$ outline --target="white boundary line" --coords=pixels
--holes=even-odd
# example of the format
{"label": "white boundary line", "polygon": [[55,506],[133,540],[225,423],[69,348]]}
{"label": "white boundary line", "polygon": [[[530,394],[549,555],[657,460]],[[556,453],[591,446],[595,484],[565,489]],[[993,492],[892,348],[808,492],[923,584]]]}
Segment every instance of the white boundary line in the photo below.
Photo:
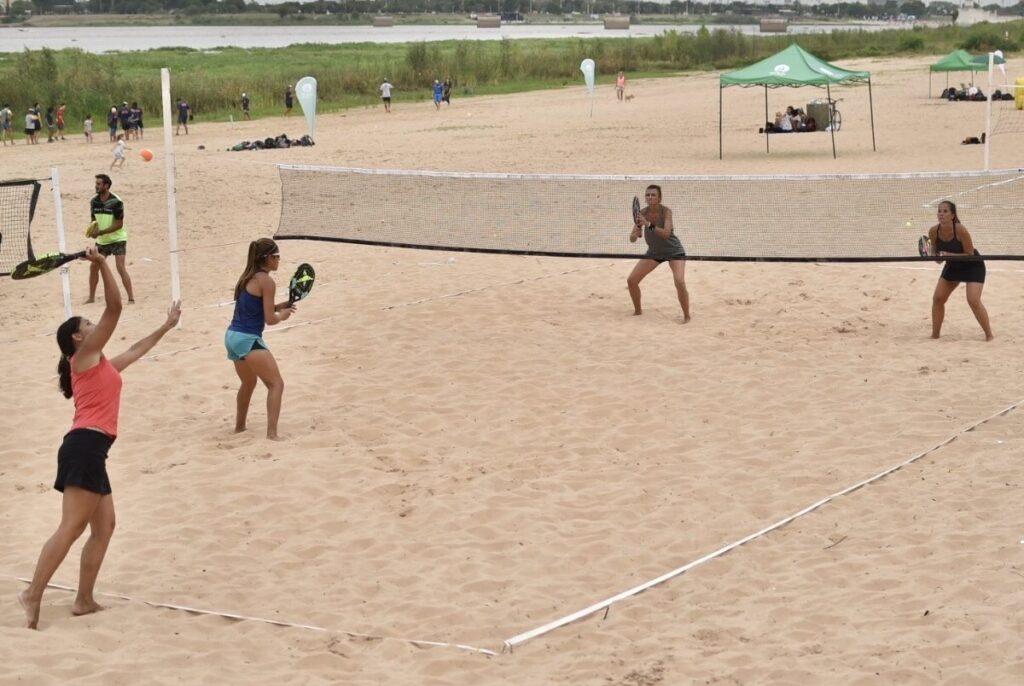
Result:
{"label": "white boundary line", "polygon": [[965,427],[934,446],[872,476],[823,498],[761,530],[746,536],[715,551],[657,577],[602,601],[528,631],[519,634],[503,641],[502,652],[510,652],[517,646],[576,621],[596,613],[603,609],[607,610],[615,603],[633,596],[682,574],[702,564],[785,525],[819,508],[834,499],[851,493],[904,467],[949,444],[962,435],[996,418],[1004,415],[1016,409],[1024,403],[1022,398],[1006,408]]}
{"label": "white boundary line", "polygon": [[[101,596],[117,598],[125,601],[142,603],[152,607],[180,611],[192,614],[215,616],[238,621],[250,621],[290,628],[295,628],[331,634],[338,634],[356,638],[399,641],[419,646],[438,647],[446,647],[493,656],[499,654],[494,651],[465,644],[368,634],[344,630],[335,630],[314,625],[290,622],[222,611],[201,609],[188,606],[139,599],[119,593],[107,593],[99,592]],[[48,588],[72,592],[77,591],[76,587],[50,583]],[[31,579],[10,575],[6,576],[25,583],[30,583]]]}

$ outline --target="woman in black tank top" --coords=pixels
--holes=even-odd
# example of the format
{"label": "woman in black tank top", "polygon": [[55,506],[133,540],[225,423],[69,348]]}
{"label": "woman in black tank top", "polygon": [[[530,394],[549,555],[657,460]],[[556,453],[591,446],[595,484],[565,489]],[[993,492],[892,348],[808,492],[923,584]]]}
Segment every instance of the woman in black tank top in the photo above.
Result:
{"label": "woman in black tank top", "polygon": [[671,209],[661,204],[662,192],[659,185],[649,185],[644,193],[647,204],[633,228],[630,235],[630,242],[635,243],[639,238],[644,238],[648,246],[648,251],[638,262],[627,279],[627,285],[634,308],[634,315],[642,315],[640,282],[662,262],[667,262],[672,272],[678,300],[683,312],[683,324],[690,321],[689,297],[685,282],[685,250],[674,232]]}
{"label": "woman in black tank top", "polygon": [[[968,303],[989,342],[993,337],[987,311],[981,301],[986,273],[985,263],[980,260],[966,261],[947,261],[934,291],[932,306],[932,338],[939,339],[945,312],[945,303],[961,282],[965,283]],[[932,254],[936,256],[949,255],[979,255],[973,244],[972,236],[959,220],[955,204],[950,201],[943,201],[938,205],[937,215],[939,223],[928,230]]]}

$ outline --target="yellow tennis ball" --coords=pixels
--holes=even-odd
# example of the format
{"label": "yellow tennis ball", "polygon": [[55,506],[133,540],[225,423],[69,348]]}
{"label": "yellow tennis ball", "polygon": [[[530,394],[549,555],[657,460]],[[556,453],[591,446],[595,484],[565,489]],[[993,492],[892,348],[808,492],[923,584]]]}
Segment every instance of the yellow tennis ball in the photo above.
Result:
{"label": "yellow tennis ball", "polygon": [[910,227],[912,226],[912,222],[908,221],[905,224],[905,226],[909,228]]}

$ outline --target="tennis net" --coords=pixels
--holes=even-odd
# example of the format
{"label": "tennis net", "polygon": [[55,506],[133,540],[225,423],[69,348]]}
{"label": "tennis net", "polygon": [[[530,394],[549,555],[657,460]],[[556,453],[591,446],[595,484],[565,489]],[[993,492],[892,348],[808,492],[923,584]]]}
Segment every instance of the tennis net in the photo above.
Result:
{"label": "tennis net", "polygon": [[691,259],[755,261],[919,261],[916,239],[935,223],[938,202],[952,200],[986,259],[1024,259],[1024,234],[1019,229],[1024,210],[1024,169],[989,171],[838,175],[741,176],[594,176],[397,171],[328,167],[281,165],[282,207],[277,239],[308,239],[424,249],[577,257],[638,258],[646,249],[642,240],[632,244],[627,240],[633,224],[631,208],[634,195],[642,199],[648,183],[662,186],[663,204],[673,209],[675,231]]}

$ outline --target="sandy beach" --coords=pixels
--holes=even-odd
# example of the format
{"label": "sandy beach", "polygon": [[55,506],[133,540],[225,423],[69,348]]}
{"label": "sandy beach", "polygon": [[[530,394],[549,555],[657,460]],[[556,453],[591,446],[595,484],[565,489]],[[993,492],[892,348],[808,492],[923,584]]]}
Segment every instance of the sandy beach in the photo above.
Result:
{"label": "sandy beach", "polygon": [[[237,123],[194,121],[190,135],[175,138],[183,318],[153,353],[126,372],[119,435],[108,460],[119,524],[97,585],[107,611],[74,619],[69,591],[47,591],[38,632],[28,631],[15,598],[60,515],[60,495],[52,489],[58,447],[74,409],[57,391],[55,330],[64,317],[58,276],[2,284],[0,464],[0,684],[616,684],[1011,684],[1024,682],[1024,483],[1019,465],[1024,426],[1023,403],[1024,265],[990,262],[984,297],[997,339],[987,344],[959,289],[949,301],[942,340],[930,340],[930,302],[940,267],[915,263],[843,265],[690,262],[686,269],[694,320],[683,326],[669,271],[661,267],[643,283],[645,314],[634,318],[625,285],[632,262],[427,252],[323,242],[283,241],[279,286],[299,261],[315,264],[319,281],[294,318],[265,334],[287,381],[279,444],[265,440],[264,389],[256,389],[248,433],[232,434],[237,380],[221,344],[248,241],[276,231],[280,209],[279,162],[379,168],[591,174],[762,174],[977,170],[983,147],[958,145],[984,128],[984,104],[928,100],[928,58],[840,61],[840,67],[871,70],[878,152],[872,152],[866,87],[845,88],[838,160],[822,134],[785,137],[764,154],[762,90],[726,90],[724,160],[718,160],[718,73],[629,83],[634,100],[619,105],[610,86],[599,90],[592,119],[584,88],[453,101],[438,112],[427,101],[320,116],[315,148],[228,153],[239,140],[306,133],[302,117]],[[161,323],[170,298],[163,133],[152,128],[112,178],[126,206],[130,268],[139,303],[126,307],[107,354],[115,354]],[[110,145],[80,141],[0,148],[0,177],[48,177],[59,166],[70,249],[80,249],[95,174],[108,170]],[[812,512],[604,611],[501,652],[505,641],[682,567],[953,438],[950,442],[881,479],[824,503]],[[32,230],[37,251],[55,248],[55,213],[47,182]],[[1017,167],[1024,158],[1024,133],[995,139],[992,168]],[[70,269],[76,313],[97,317],[103,304],[85,305],[87,268]],[[786,89],[769,94],[771,112],[822,94]],[[82,537],[52,580],[73,587]],[[985,252],[984,216],[961,217]],[[676,219],[685,245],[687,222],[728,220],[725,216]],[[836,213],[857,212],[856,198],[844,198]],[[155,603],[252,618],[189,613]],[[157,155],[148,165],[137,156],[144,146]],[[687,199],[664,198],[681,215]]]}

